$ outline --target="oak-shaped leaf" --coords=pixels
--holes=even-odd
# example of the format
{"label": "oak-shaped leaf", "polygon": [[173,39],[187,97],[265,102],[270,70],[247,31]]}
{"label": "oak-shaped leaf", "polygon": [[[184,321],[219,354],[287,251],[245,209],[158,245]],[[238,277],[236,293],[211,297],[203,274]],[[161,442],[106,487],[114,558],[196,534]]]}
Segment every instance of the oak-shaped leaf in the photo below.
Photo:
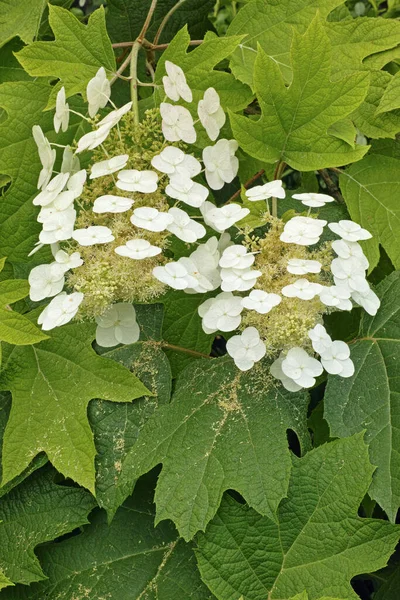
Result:
{"label": "oak-shaped leaf", "polygon": [[375,318],[363,313],[358,337],[351,346],[351,356],[355,366],[355,373],[351,378],[345,379],[335,376],[329,376],[324,402],[325,408],[325,417],[330,427],[332,436],[347,436],[364,430],[369,448],[371,462],[377,466],[368,494],[386,511],[390,519],[394,522],[400,503],[400,483],[398,475],[400,464],[399,452],[400,442],[400,310],[399,302],[400,292],[400,272],[394,272],[378,285],[377,292],[381,300],[381,306]]}
{"label": "oak-shaped leaf", "polygon": [[229,358],[196,360],[180,374],[171,403],[156,410],[144,426],[135,444],[122,465],[123,474],[133,480],[162,462],[163,468],[159,477],[155,497],[157,508],[156,523],[168,518],[174,521],[182,537],[188,540],[199,530],[203,530],[218,509],[224,490],[234,489],[241,493],[252,507],[272,518],[280,501],[286,494],[291,466],[290,453],[286,436],[286,429],[294,429],[305,448],[309,440],[306,422],[307,393],[289,394],[272,382],[266,364],[260,364],[248,373],[240,372]]}
{"label": "oak-shaped leaf", "polygon": [[2,485],[6,483],[23,471],[38,453],[44,451],[55,467],[62,473],[94,492],[95,471],[94,467],[95,447],[87,416],[87,405],[91,399],[98,398],[119,402],[129,402],[136,398],[151,393],[129,370],[112,360],[96,355],[90,344],[94,337],[94,326],[90,324],[71,324],[55,330],[51,338],[35,346],[22,346],[13,348],[8,354],[0,379],[0,389],[12,391],[12,407],[4,435],[2,459],[3,472]]}
{"label": "oak-shaped leaf", "polygon": [[307,171],[341,165],[360,160],[368,150],[368,146],[352,145],[328,132],[329,128],[344,119],[358,107],[365,98],[369,84],[369,74],[364,72],[348,75],[338,81],[332,81],[332,63],[334,59],[331,44],[318,15],[312,22],[304,35],[294,34],[291,49],[291,62],[293,69],[293,80],[287,88],[278,66],[260,47],[255,64],[254,85],[261,111],[261,119],[255,120],[231,113],[231,123],[234,136],[244,151],[259,160],[272,163],[281,160],[298,170]]}
{"label": "oak-shaped leaf", "polygon": [[360,600],[350,586],[350,579],[357,574],[373,571],[385,566],[400,536],[400,528],[383,520],[359,518],[357,511],[366,492],[374,469],[368,459],[368,449],[363,440],[362,433],[349,438],[341,439],[319,447],[309,452],[301,459],[293,458],[293,467],[287,496],[279,506],[276,520],[263,516],[226,494],[220,509],[204,534],[198,536],[198,561],[202,578],[219,600],[286,600],[307,590],[309,600],[318,600],[322,597],[330,596],[348,600]]}
{"label": "oak-shaped leaf", "polygon": [[24,0],[3,0],[0,5],[0,46],[2,46],[7,42],[16,36],[18,36],[27,44],[31,43],[38,34],[43,14],[47,4],[41,0],[30,0],[28,11],[27,6]]}

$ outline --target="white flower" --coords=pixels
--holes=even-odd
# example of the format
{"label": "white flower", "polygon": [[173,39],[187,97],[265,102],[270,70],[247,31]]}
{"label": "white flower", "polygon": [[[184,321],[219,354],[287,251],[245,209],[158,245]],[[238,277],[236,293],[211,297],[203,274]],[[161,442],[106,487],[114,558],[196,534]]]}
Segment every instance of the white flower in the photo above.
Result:
{"label": "white flower", "polygon": [[204,222],[215,230],[221,233],[232,226],[237,222],[246,217],[250,212],[248,208],[243,208],[238,204],[232,203],[218,208],[210,202],[206,201],[200,208],[202,214],[204,219]]}
{"label": "white flower", "polygon": [[319,295],[321,302],[327,306],[335,307],[341,310],[352,310],[352,304],[349,298],[351,294],[350,290],[343,286],[331,286],[329,287],[323,287]]}
{"label": "white flower", "polygon": [[214,298],[207,300],[198,307],[198,312],[202,319],[202,327],[205,333],[213,333],[217,331],[227,332],[235,330],[240,325],[241,319],[241,313],[243,309],[241,302],[241,297],[235,296],[229,292],[222,292]]}
{"label": "white flower", "polygon": [[318,323],[314,328],[308,331],[308,336],[311,340],[314,351],[320,354],[329,348],[332,343],[332,339],[327,332],[324,326]]}
{"label": "white flower", "polygon": [[245,192],[245,194],[249,201],[255,201],[266,200],[272,197],[280,198],[281,199],[285,198],[285,191],[282,185],[282,180],[274,180],[263,185],[259,185],[251,188]]}
{"label": "white flower", "polygon": [[350,350],[348,345],[342,341],[333,341],[328,348],[323,350],[320,354],[322,364],[326,371],[331,374],[336,374],[346,378],[351,377],[354,373],[354,364],[350,357]]}
{"label": "white flower", "polygon": [[173,146],[166,146],[161,152],[161,153],[153,157],[151,161],[152,166],[161,172],[170,175],[177,173],[184,175],[190,178],[197,176],[201,171],[201,163],[193,156],[185,153],[180,149]]}
{"label": "white flower", "polygon": [[303,275],[309,273],[319,273],[322,266],[320,262],[316,260],[310,260],[302,259],[292,258],[288,260],[287,270],[291,273],[298,275]]}
{"label": "white flower", "polygon": [[96,199],[93,205],[93,212],[98,213],[121,213],[129,210],[132,206],[134,202],[132,199],[124,197],[112,195],[103,195]]}
{"label": "white flower", "polygon": [[193,97],[192,92],[186,81],[186,78],[182,69],[178,66],[166,59],[165,64],[167,75],[162,78],[164,90],[167,97],[174,101],[177,101],[181,98],[187,102],[192,102]]}
{"label": "white flower", "polygon": [[233,245],[233,243],[230,236],[228,232],[222,232],[220,236],[218,243],[218,250],[221,255],[228,247]]}
{"label": "white flower", "polygon": [[60,173],[55,176],[37,196],[33,200],[33,204],[36,205],[45,206],[53,202],[60,193],[64,188],[66,184],[69,177],[69,173]]}
{"label": "white flower", "polygon": [[84,293],[75,292],[69,295],[66,294],[66,292],[62,292],[52,300],[39,316],[38,320],[38,324],[41,325],[43,330],[49,330],[59,326],[61,326],[71,321],[78,311],[80,305],[84,297]]}
{"label": "white flower", "polygon": [[246,269],[252,266],[254,262],[255,258],[254,253],[248,253],[246,248],[241,245],[231,245],[224,250],[219,262],[220,267],[225,268]]}
{"label": "white flower", "polygon": [[188,243],[192,243],[203,237],[206,233],[204,226],[196,221],[190,218],[186,212],[178,208],[171,207],[168,212],[174,219],[172,223],[167,226],[167,230],[175,235],[180,239]]}
{"label": "white flower", "polygon": [[254,287],[258,277],[262,275],[261,271],[249,269],[239,269],[233,268],[227,269],[221,268],[220,275],[222,280],[221,289],[228,292],[233,291],[246,291]]}
{"label": "white flower", "polygon": [[126,113],[130,111],[132,106],[132,102],[128,102],[128,103],[124,105],[120,108],[112,111],[105,116],[102,120],[98,122],[97,126],[109,125],[112,127],[114,127]]}
{"label": "white flower", "polygon": [[166,194],[172,198],[179,200],[193,207],[198,208],[204,203],[209,193],[208,189],[203,185],[193,181],[188,177],[180,173],[172,175],[168,184],[165,189]]}
{"label": "white flower", "polygon": [[117,187],[122,190],[132,192],[151,193],[157,190],[158,175],[154,171],[148,170],[141,171],[133,169],[129,170],[123,170],[118,173],[118,180],[116,184]]}
{"label": "white flower", "polygon": [[291,298],[296,297],[303,300],[311,300],[320,293],[322,289],[322,285],[316,283],[310,282],[306,279],[299,279],[292,284],[286,285],[282,290],[282,294],[287,297]]}
{"label": "white flower", "polygon": [[86,90],[87,98],[89,106],[89,114],[92,119],[95,116],[100,108],[104,108],[110,99],[111,93],[111,86],[106,74],[104,67],[100,67],[95,76],[88,83]]}
{"label": "white flower", "polygon": [[152,207],[139,207],[133,211],[133,213],[130,218],[133,225],[140,228],[155,232],[160,232],[166,230],[169,225],[173,222],[173,216],[167,213],[158,211],[158,210]]}
{"label": "white flower", "polygon": [[351,291],[357,291],[361,293],[366,293],[369,289],[369,285],[365,277],[364,270],[358,262],[358,259],[347,259],[335,258],[331,264],[331,270],[334,276],[335,285],[344,286]]}
{"label": "white flower", "polygon": [[87,174],[85,169],[83,169],[70,176],[67,182],[67,190],[73,192],[74,198],[78,198],[82,194],[85,182],[86,182]]}
{"label": "white flower", "polygon": [[[36,220],[40,223],[44,223],[48,221],[54,214],[59,213],[66,211],[71,208],[74,201],[74,193],[70,191],[63,191],[49,204],[42,207]],[[72,221],[72,213],[65,213],[66,215],[70,214]]]}
{"label": "white flower", "polygon": [[282,369],[282,364],[286,357],[282,354],[280,357],[273,362],[270,368],[270,373],[276,378],[280,380],[284,388],[291,392],[295,392],[301,390],[302,386],[297,384],[294,380],[285,375]]}
{"label": "white flower", "polygon": [[57,94],[56,101],[56,109],[54,117],[54,128],[56,133],[59,133],[60,127],[63,132],[67,131],[69,122],[69,106],[66,102],[66,97],[65,90],[64,85]]}
{"label": "white flower", "polygon": [[237,367],[242,371],[246,371],[252,368],[254,364],[263,358],[266,353],[266,347],[264,343],[260,338],[259,333],[255,327],[248,327],[243,331],[241,335],[237,335],[230,338],[227,342],[226,346],[227,352],[233,359]]}
{"label": "white flower", "polygon": [[64,149],[63,154],[61,168],[61,173],[67,173],[74,174],[80,170],[80,162],[79,158],[72,150],[70,146],[66,146]]}
{"label": "white flower", "polygon": [[62,291],[65,282],[64,273],[65,272],[61,265],[55,263],[50,264],[44,264],[34,267],[30,272],[28,280],[30,285],[30,289],[29,296],[32,301],[40,301],[47,297],[55,296]]}
{"label": "white flower", "polygon": [[44,244],[52,244],[60,241],[69,239],[72,237],[76,216],[76,211],[70,207],[69,209],[54,213],[47,218],[43,224],[42,230],[39,236],[39,241]]}
{"label": "white flower", "polygon": [[298,385],[304,388],[309,388],[315,385],[315,378],[323,373],[323,368],[320,362],[307,354],[305,350],[299,347],[291,348],[282,362],[281,367],[284,374],[291,379]]}
{"label": "white flower", "polygon": [[213,290],[215,287],[211,281],[202,273],[197,264],[191,257],[181,257],[178,261],[179,264],[183,265],[187,272],[194,280],[197,284],[192,284],[188,287],[184,289],[186,293],[205,293]]}
{"label": "white flower", "polygon": [[65,272],[71,269],[75,269],[83,264],[83,260],[82,260],[79,252],[74,252],[71,254],[69,254],[63,250],[58,250],[54,255],[55,261],[62,267]]}
{"label": "white flower", "polygon": [[380,301],[378,297],[372,289],[368,289],[368,291],[364,293],[360,293],[359,291],[353,291],[351,294],[352,299],[359,305],[364,308],[365,311],[372,316],[375,316],[380,306]]}
{"label": "white flower", "polygon": [[76,153],[79,153],[85,150],[93,150],[105,141],[108,136],[110,132],[112,127],[112,123],[108,123],[101,126],[99,128],[84,135],[78,141]]}
{"label": "white flower", "polygon": [[242,298],[242,306],[250,310],[254,310],[260,314],[266,314],[272,310],[276,306],[280,304],[282,299],[278,294],[265,292],[265,291],[256,289],[250,292],[249,296]]}
{"label": "white flower", "polygon": [[184,107],[171,105],[172,104],[161,102],[160,109],[162,120],[162,129],[165,139],[173,142],[181,140],[189,144],[196,142],[196,132],[194,128],[193,118],[188,110]]}
{"label": "white flower", "polygon": [[107,160],[101,161],[97,163],[93,164],[91,168],[90,179],[94,179],[100,177],[108,175],[125,168],[130,155],[124,154],[123,155],[119,155]]}
{"label": "white flower", "polygon": [[210,139],[214,141],[218,138],[220,130],[226,121],[226,116],[220,104],[220,99],[218,94],[214,88],[210,87],[205,91],[203,99],[199,101],[197,110],[200,121],[205,129]]}
{"label": "white flower", "polygon": [[84,246],[92,246],[90,245],[109,243],[115,239],[113,235],[111,230],[107,227],[103,226],[88,226],[90,227],[75,230],[72,236],[75,241],[77,241],[79,245]]}
{"label": "white flower", "polygon": [[311,193],[305,193],[295,194],[292,196],[293,198],[301,201],[303,205],[310,207],[317,208],[323,207],[326,203],[333,202],[334,198],[326,194],[316,193],[309,192]]}
{"label": "white flower", "polygon": [[37,186],[38,190],[47,186],[51,178],[56,158],[56,150],[51,148],[50,143],[44,135],[40,126],[36,125],[32,128],[33,137],[37,146],[39,157],[42,165],[42,169],[39,175]]}
{"label": "white flower", "polygon": [[196,279],[189,274],[185,266],[180,262],[171,262],[163,266],[158,266],[153,269],[153,274],[155,278],[174,289],[183,290],[187,288],[194,287],[197,285]]}
{"label": "white flower", "polygon": [[[211,290],[214,290],[218,288],[221,282],[220,272],[218,268],[218,263],[220,256],[219,247],[219,243],[216,237],[212,237],[205,243],[198,246],[195,251],[193,251],[189,257],[191,261],[195,263],[198,272],[207,279],[207,281],[212,285]],[[194,293],[198,287],[197,285],[196,288],[189,288],[185,291],[188,293]]]}
{"label": "white flower", "polygon": [[360,240],[366,240],[372,238],[372,235],[368,231],[364,229],[358,224],[352,221],[348,220],[342,220],[337,223],[332,223],[328,224],[329,228],[343,239],[349,242],[356,242]]}
{"label": "white flower", "polygon": [[161,249],[155,246],[151,245],[151,243],[144,239],[138,238],[136,239],[128,240],[124,246],[118,246],[115,250],[116,253],[122,256],[132,258],[130,259],[140,260],[155,256],[161,253]]}
{"label": "white flower", "polygon": [[220,139],[215,145],[204,148],[202,155],[205,168],[205,174],[207,182],[211,189],[218,190],[222,188],[225,183],[230,183],[237,174],[239,166],[239,162],[235,154],[238,147],[236,140]]}
{"label": "white flower", "polygon": [[126,303],[117,303],[108,308],[103,315],[96,317],[97,328],[96,329],[96,343],[103,347],[112,347],[118,344],[131,344],[138,341],[140,334],[140,330],[136,320],[136,313],[132,304]]}
{"label": "white flower", "polygon": [[345,240],[341,239],[342,240],[335,240],[332,244],[332,248],[336,253],[339,257],[345,260],[352,259],[356,259],[360,265],[364,269],[368,269],[369,263],[363,252],[362,248],[358,242],[349,242]]}
{"label": "white flower", "polygon": [[323,227],[327,224],[328,221],[316,219],[309,217],[296,216],[291,219],[285,224],[283,232],[280,237],[281,241],[288,243],[292,243],[304,246],[313,245],[317,243],[323,231]]}

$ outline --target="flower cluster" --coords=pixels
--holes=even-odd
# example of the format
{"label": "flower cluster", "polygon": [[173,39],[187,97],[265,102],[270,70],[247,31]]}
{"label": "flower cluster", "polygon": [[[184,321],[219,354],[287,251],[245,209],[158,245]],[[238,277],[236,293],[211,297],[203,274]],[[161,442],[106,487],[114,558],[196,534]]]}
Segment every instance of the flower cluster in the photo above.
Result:
{"label": "flower cluster", "polygon": [[[239,369],[246,372],[266,355],[274,359],[270,372],[290,391],[312,387],[323,371],[349,378],[354,370],[347,344],[331,339],[322,324],[323,315],[334,310],[351,310],[354,302],[375,315],[380,302],[364,277],[369,264],[358,242],[372,236],[353,221],[326,222],[310,211],[335,200],[326,194],[304,193],[292,196],[307,208],[285,222],[269,212],[269,199],[284,199],[287,194],[280,179],[245,190],[248,202],[266,202],[261,234],[242,225],[250,210],[237,201],[218,206],[210,199],[210,190],[219,190],[238,174],[237,141],[218,137],[227,120],[216,89],[208,88],[196,104],[182,68],[166,60],[163,82],[165,97],[158,110],[147,111],[141,124],[132,121],[131,102],[100,119],[98,112],[110,103],[111,86],[102,67],[87,86],[88,120],[92,128],[63,153],[61,171],[53,177],[56,151],[38,126],[32,128],[42,166],[34,204],[40,207],[38,221],[43,225],[35,251],[48,244],[51,248],[55,262],[34,267],[29,276],[31,300],[52,299],[38,320],[47,331],[75,318],[95,318],[97,323],[96,340],[106,347],[136,342],[140,335],[132,302],[145,302],[162,295],[169,287],[190,294],[216,293],[197,308],[206,334],[227,333],[227,351]],[[67,130],[70,112],[63,87],[58,94],[54,119],[54,131]],[[200,152],[195,146],[190,154],[186,146],[196,143],[200,125],[212,142]],[[79,154],[90,150],[92,158],[88,171],[80,168]],[[326,225],[339,239],[330,243],[321,241]]]}

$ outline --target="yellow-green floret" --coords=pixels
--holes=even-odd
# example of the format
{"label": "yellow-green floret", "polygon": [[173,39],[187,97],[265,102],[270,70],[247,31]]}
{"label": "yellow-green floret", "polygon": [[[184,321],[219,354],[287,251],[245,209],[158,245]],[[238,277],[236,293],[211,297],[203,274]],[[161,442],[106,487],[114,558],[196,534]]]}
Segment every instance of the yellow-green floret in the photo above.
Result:
{"label": "yellow-green floret", "polygon": [[[253,268],[263,272],[258,279],[254,289],[261,289],[269,293],[275,293],[281,295],[282,299],[281,303],[266,314],[260,314],[253,310],[244,311],[241,325],[243,329],[250,326],[256,327],[266,344],[268,354],[273,355],[280,351],[296,346],[311,349],[310,341],[306,332],[322,320],[322,315],[327,312],[327,307],[320,301],[318,296],[311,300],[302,300],[298,298],[289,298],[282,295],[282,288],[303,277],[310,281],[324,285],[331,285],[330,264],[333,258],[330,243],[323,244],[318,250],[310,251],[307,247],[281,242],[280,237],[284,227],[284,222],[269,215],[269,230],[263,239],[252,236],[246,236],[245,242],[250,251],[257,252]],[[310,273],[304,276],[291,274],[287,270],[287,263],[290,258],[318,260],[322,264],[321,272],[317,274]]]}

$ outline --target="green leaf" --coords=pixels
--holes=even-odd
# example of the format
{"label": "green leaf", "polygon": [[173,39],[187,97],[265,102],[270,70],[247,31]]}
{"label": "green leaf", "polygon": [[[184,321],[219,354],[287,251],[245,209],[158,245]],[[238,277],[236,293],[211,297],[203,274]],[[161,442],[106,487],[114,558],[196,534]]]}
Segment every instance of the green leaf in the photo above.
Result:
{"label": "green leaf", "polygon": [[[109,75],[115,73],[115,60],[113,50],[106,29],[104,11],[103,6],[92,13],[87,25],[82,24],[71,12],[60,7],[49,5],[49,21],[55,37],[55,41],[42,41],[36,42],[18,52],[17,57],[25,70],[33,77],[57,77],[65,88],[67,97],[79,93],[85,94],[87,84],[101,66],[105,68]],[[53,91],[46,108],[52,108],[55,104],[56,92]]]}
{"label": "green leaf", "polygon": [[29,293],[29,285],[28,281],[24,280],[7,280],[0,282],[0,305],[3,306],[7,304],[11,304],[17,301],[26,297]]}
{"label": "green leaf", "polygon": [[306,394],[288,394],[274,385],[266,375],[265,364],[243,374],[227,359],[196,361],[180,375],[171,404],[157,410],[144,426],[135,445],[123,463],[123,471],[128,470],[133,480],[162,462],[163,466],[156,490],[157,523],[165,519],[173,520],[183,538],[190,539],[199,529],[203,530],[218,508],[224,490],[232,488],[241,493],[250,505],[260,512],[273,517],[280,500],[286,494],[291,462],[286,437],[286,429],[293,429],[299,437],[302,445],[307,446],[306,409],[309,400]]}
{"label": "green leaf", "polygon": [[367,73],[354,74],[335,82],[331,82],[331,46],[320,20],[316,17],[304,35],[294,34],[291,52],[293,71],[293,80],[289,88],[285,87],[278,65],[260,48],[255,64],[254,83],[262,114],[258,122],[242,116],[231,114],[232,132],[244,151],[258,159],[267,162],[284,161],[295,169],[307,171],[346,164],[360,159],[369,149],[365,146],[356,146],[354,149],[342,140],[327,133],[330,127],[350,114],[363,100],[367,92],[369,77]]}
{"label": "green leaf", "polygon": [[340,186],[352,219],[371,232],[373,238],[363,243],[363,247],[370,264],[370,269],[376,266],[379,260],[379,243],[383,246],[395,267],[400,268],[400,240],[398,234],[398,228],[400,224],[400,206],[397,199],[400,188],[400,161],[394,158],[374,154],[366,157],[358,163],[352,166],[340,175]]}
{"label": "green leaf", "polygon": [[27,7],[25,0],[3,0],[0,4],[0,47],[17,35],[28,45],[37,37],[43,13],[47,5],[47,0],[29,0],[29,11]]}
{"label": "green leaf", "polygon": [[246,505],[240,504],[227,495],[205,535],[199,534],[197,557],[202,578],[219,600],[238,600],[242,594],[243,600],[284,600],[307,589],[309,600],[316,600],[328,594],[347,600],[360,600],[350,586],[350,579],[357,574],[373,571],[385,565],[400,536],[400,528],[385,521],[359,518],[357,513],[360,502],[365,494],[373,472],[368,456],[368,450],[361,433],[353,437],[335,441],[313,450],[300,459],[295,458],[287,497],[280,504],[276,520],[261,516]]}
{"label": "green leaf", "polygon": [[107,525],[104,511],[94,511],[90,526],[84,527],[83,533],[61,542],[49,544],[36,550],[48,580],[28,586],[17,586],[2,593],[1,600],[41,600],[45,598],[63,600],[83,599],[88,600],[212,600],[213,596],[201,581],[191,546],[181,540],[171,523],[163,523],[154,529],[154,509],[146,481],[140,481],[136,494],[119,509],[111,525]]}
{"label": "green leaf", "polygon": [[20,50],[25,45],[18,38],[14,38],[3,47],[0,54],[0,83],[11,81],[29,80],[30,76],[25,72],[14,55],[14,53]]}
{"label": "green leaf", "polygon": [[[400,588],[400,569],[398,565],[395,569],[394,567],[391,572],[374,596],[374,600],[397,600],[398,596],[398,592]],[[381,574],[383,575],[385,571]]]}
{"label": "green leaf", "polygon": [[13,584],[4,574],[0,569],[0,590]]}
{"label": "green leaf", "polygon": [[56,485],[54,481],[56,474],[54,470],[46,467],[32,475],[0,500],[0,568],[11,581],[26,584],[46,578],[34,551],[37,545],[55,538],[73,530],[81,525],[87,523],[87,515],[96,504],[92,496],[83,489],[64,485]]}
{"label": "green leaf", "polygon": [[377,114],[385,113],[400,108],[400,72],[399,72],[391,78],[389,83],[385,90],[380,102],[377,112]]}
{"label": "green leaf", "polygon": [[364,314],[361,323],[359,337],[351,347],[351,356],[355,366],[355,375],[348,379],[329,376],[325,399],[325,417],[329,424],[332,436],[347,436],[359,431],[366,430],[366,440],[369,445],[371,462],[377,466],[369,493],[387,513],[390,519],[394,521],[400,502],[400,484],[398,472],[400,466],[398,445],[400,425],[398,401],[400,390],[399,384],[400,338],[399,320],[400,272],[394,272],[377,287],[377,292],[381,300],[381,306],[375,318]]}
{"label": "green leaf", "polygon": [[36,346],[16,347],[9,354],[0,383],[1,389],[10,390],[13,396],[12,407],[3,442],[3,485],[24,470],[35,455],[42,451],[46,452],[49,459],[59,471],[94,492],[94,462],[95,450],[92,433],[87,418],[87,405],[92,398],[100,398],[117,402],[127,402],[146,394],[151,394],[137,378],[121,365],[96,355],[90,345],[94,337],[94,329],[92,325],[74,324],[55,330],[51,338]]}
{"label": "green leaf", "polygon": [[49,337],[33,324],[30,319],[25,316],[14,311],[5,309],[0,307],[0,341],[15,345],[29,345],[34,344],[47,339]]}

